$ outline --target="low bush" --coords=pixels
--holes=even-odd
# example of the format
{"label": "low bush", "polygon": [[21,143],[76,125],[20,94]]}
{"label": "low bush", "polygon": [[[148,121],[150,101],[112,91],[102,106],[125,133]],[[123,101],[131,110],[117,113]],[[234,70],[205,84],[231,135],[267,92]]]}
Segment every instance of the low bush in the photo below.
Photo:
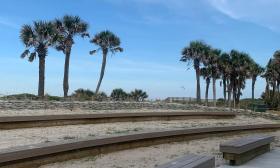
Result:
{"label": "low bush", "polygon": [[130,93],[125,92],[123,89],[119,88],[112,90],[111,96],[110,96],[112,100],[119,101],[125,101],[123,100],[130,101],[144,101],[147,97],[148,99],[148,97],[147,93],[143,91],[140,89],[135,89],[135,90],[130,92]]}
{"label": "low bush", "polygon": [[114,89],[112,92],[110,96],[112,100],[118,101],[122,101],[127,100],[129,99],[129,95],[122,89],[120,88],[116,88],[118,89]]}
{"label": "low bush", "polygon": [[97,94],[89,89],[84,89],[80,88],[80,89],[75,90],[73,94],[71,96],[74,100],[83,101],[102,101],[107,100],[107,96],[106,93],[102,92],[100,92]]}

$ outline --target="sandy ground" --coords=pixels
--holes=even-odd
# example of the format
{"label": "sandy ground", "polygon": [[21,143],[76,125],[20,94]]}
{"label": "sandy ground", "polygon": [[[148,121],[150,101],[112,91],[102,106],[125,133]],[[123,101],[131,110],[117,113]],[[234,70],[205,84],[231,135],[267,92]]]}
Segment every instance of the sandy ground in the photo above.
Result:
{"label": "sandy ground", "polygon": [[[56,141],[94,137],[119,135],[124,134],[141,132],[173,129],[201,127],[239,125],[256,124],[275,123],[277,122],[258,117],[238,116],[233,119],[200,119],[184,120],[162,121],[132,122],[109,123],[101,124],[72,125],[38,128],[30,128],[7,130],[0,130],[0,150],[5,148]],[[221,155],[218,148],[220,143],[230,139],[237,138],[245,135],[238,135],[240,136],[228,137],[216,137],[185,142],[164,144],[154,146],[121,151],[109,154],[92,157],[88,157],[81,159],[46,165],[40,168],[127,168],[152,168],[156,165],[164,163],[188,153],[215,155],[218,165],[222,163]],[[0,111],[0,116],[31,115],[49,115],[72,114],[108,113],[141,112],[161,112],[184,111],[182,110],[151,110],[147,109],[123,110],[100,110],[96,111],[88,110],[71,110],[57,110],[10,110]],[[273,133],[279,137],[280,137],[280,131]]]}
{"label": "sandy ground", "polygon": [[[239,134],[241,135],[234,136],[214,137],[196,140],[158,145],[149,147],[145,147],[128,150],[121,151],[103,155],[88,157],[81,159],[71,160],[59,163],[57,163],[41,166],[40,168],[98,168],[153,168],[157,165],[159,165],[170,161],[189,153],[205,155],[214,155],[216,159],[216,165],[226,164],[222,158],[222,155],[219,151],[219,144],[226,141],[236,139],[241,137],[248,136],[248,134]],[[264,134],[268,134],[277,136],[277,140],[273,145],[273,147],[277,146],[278,148],[280,145],[279,141],[280,135],[280,131],[269,133],[261,133]],[[249,135],[256,134],[261,134],[259,133],[252,133]]]}
{"label": "sandy ground", "polygon": [[0,110],[0,117],[3,116],[20,116],[47,115],[52,115],[71,114],[85,114],[104,113],[124,113],[143,112],[177,112],[175,111],[184,112],[189,112],[202,111],[201,109],[187,110],[172,110],[158,109],[154,110],[148,109],[137,109],[119,110],[84,110],[78,109],[71,111],[72,110],[62,109],[56,109],[52,110],[49,109],[45,110]]}
{"label": "sandy ground", "polygon": [[108,123],[102,124],[75,125],[57,126],[53,127],[33,128],[18,129],[8,130],[4,130],[0,131],[0,149],[7,148],[15,146],[20,146],[46,142],[66,140],[73,139],[93,137],[108,136],[116,135],[139,132],[147,131],[151,131],[173,129],[185,128],[204,127],[217,126],[236,125],[257,124],[272,123],[276,123],[267,119],[259,118],[251,118],[243,116],[238,116],[233,119],[200,119],[184,120],[162,121],[133,122]]}

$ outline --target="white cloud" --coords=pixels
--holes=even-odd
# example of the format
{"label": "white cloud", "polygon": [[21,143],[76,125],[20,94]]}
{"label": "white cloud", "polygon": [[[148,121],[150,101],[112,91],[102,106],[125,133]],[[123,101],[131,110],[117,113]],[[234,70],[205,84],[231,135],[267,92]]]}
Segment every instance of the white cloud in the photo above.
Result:
{"label": "white cloud", "polygon": [[174,21],[175,20],[169,20],[165,18],[160,15],[156,15],[155,11],[147,11],[143,9],[143,5],[145,7],[150,6],[153,10],[157,7],[164,7],[172,13],[182,17],[180,19],[190,19],[194,18],[192,21],[195,21],[195,18],[203,18],[204,20],[205,15],[210,14],[208,10],[210,9],[209,6],[212,7],[218,11],[231,18],[237,20],[248,22],[262,26],[274,31],[280,32],[280,0],[195,0],[197,1],[189,0],[106,0],[110,2],[122,4],[125,3],[131,3],[136,4],[142,11],[144,16],[146,16],[142,19],[148,23],[162,23]]}
{"label": "white cloud", "polygon": [[278,0],[225,0],[208,0],[209,4],[222,13],[234,19],[249,22],[263,26],[268,28],[274,31],[280,32],[280,9],[279,11],[280,5],[280,1]]}
{"label": "white cloud", "polygon": [[137,20],[128,18],[130,16],[125,16],[122,18],[123,20],[137,23],[152,24],[168,24],[181,23],[185,21],[193,21],[197,20],[197,17],[201,17],[201,9],[208,9],[203,5],[206,4],[208,8],[210,6],[203,0],[195,0],[197,1],[189,0],[105,0],[108,2],[114,4],[122,5],[126,4],[131,8],[135,9],[135,13],[139,14],[139,19]]}
{"label": "white cloud", "polygon": [[8,27],[15,29],[19,29],[21,27],[19,25],[11,21],[10,20],[3,17],[0,17],[0,25]]}

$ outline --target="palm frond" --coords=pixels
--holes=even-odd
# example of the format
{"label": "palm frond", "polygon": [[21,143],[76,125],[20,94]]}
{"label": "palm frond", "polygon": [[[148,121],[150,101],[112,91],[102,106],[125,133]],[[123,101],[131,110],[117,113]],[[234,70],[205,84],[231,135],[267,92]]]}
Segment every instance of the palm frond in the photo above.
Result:
{"label": "palm frond", "polygon": [[84,33],[83,34],[82,32],[81,37],[85,38],[83,37],[87,37],[90,38],[90,34],[86,32]]}
{"label": "palm frond", "polygon": [[112,48],[111,51],[113,54],[117,52],[123,52],[123,48],[119,47],[115,47],[117,48]]}
{"label": "palm frond", "polygon": [[32,52],[29,56],[28,60],[29,62],[33,62],[36,57],[36,52]]}
{"label": "palm frond", "polygon": [[21,56],[19,57],[24,58],[27,56],[29,56],[27,55],[31,52],[27,49],[21,54]]}
{"label": "palm frond", "polygon": [[20,38],[23,43],[27,46],[30,46],[32,41],[34,38],[34,33],[32,27],[29,25],[23,25],[20,32]]}
{"label": "palm frond", "polygon": [[88,53],[91,55],[92,55],[96,53],[97,51],[98,50],[93,50]]}
{"label": "palm frond", "polygon": [[104,50],[107,50],[113,53],[118,52],[122,52],[123,50],[120,46],[120,42],[121,44],[119,37],[118,37],[113,33],[110,31],[106,30],[96,34],[90,41],[92,43],[96,45],[97,45]]}
{"label": "palm frond", "polygon": [[[44,57],[47,55],[48,51],[48,47],[52,45],[57,38],[56,36],[55,38],[56,33],[54,24],[53,22],[39,21],[34,21],[32,26],[30,25],[23,25],[20,32],[20,37],[22,41],[26,46],[26,50],[22,53],[21,58],[29,57],[27,59],[31,62],[35,59],[37,54]],[[34,50],[31,54],[29,50]]]}

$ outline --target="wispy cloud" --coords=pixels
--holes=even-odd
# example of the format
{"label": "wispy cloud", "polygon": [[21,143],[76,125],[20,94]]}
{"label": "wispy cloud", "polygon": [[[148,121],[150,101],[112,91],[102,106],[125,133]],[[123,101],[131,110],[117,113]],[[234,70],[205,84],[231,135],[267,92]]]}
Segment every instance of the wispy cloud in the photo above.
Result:
{"label": "wispy cloud", "polygon": [[0,26],[3,26],[15,29],[19,29],[20,27],[20,25],[14,22],[9,19],[2,17],[0,17]]}
{"label": "wispy cloud", "polygon": [[195,0],[197,1],[189,0],[105,0],[108,2],[113,4],[122,5],[127,5],[131,8],[135,9],[135,13],[137,13],[139,17],[138,20],[133,19],[129,19],[129,16],[125,15],[122,19],[128,21],[136,23],[153,24],[167,24],[182,23],[185,21],[196,20],[196,18],[201,16],[200,11],[202,9],[205,2],[204,0]]}
{"label": "wispy cloud", "polygon": [[[135,4],[142,9],[146,7],[151,7],[154,9],[161,7],[166,9],[170,12],[169,14],[173,14],[179,17],[180,21],[194,19],[191,21],[195,21],[195,18],[204,17],[205,13],[201,12],[204,11],[209,10],[209,6],[225,15],[233,19],[252,23],[269,29],[280,33],[280,0],[252,0],[254,1],[246,0],[195,0],[197,1],[189,0],[106,0],[110,2],[122,4],[127,3]],[[174,18],[172,19],[168,19],[163,16],[157,16],[154,11],[150,12],[143,9],[142,13],[144,17],[142,18],[143,22],[152,23],[159,23],[174,22]]]}
{"label": "wispy cloud", "polygon": [[208,0],[209,4],[217,10],[233,19],[249,22],[263,26],[268,28],[274,31],[280,32],[280,9],[279,11],[280,5],[280,1],[278,0],[256,0],[252,1],[236,0]]}

